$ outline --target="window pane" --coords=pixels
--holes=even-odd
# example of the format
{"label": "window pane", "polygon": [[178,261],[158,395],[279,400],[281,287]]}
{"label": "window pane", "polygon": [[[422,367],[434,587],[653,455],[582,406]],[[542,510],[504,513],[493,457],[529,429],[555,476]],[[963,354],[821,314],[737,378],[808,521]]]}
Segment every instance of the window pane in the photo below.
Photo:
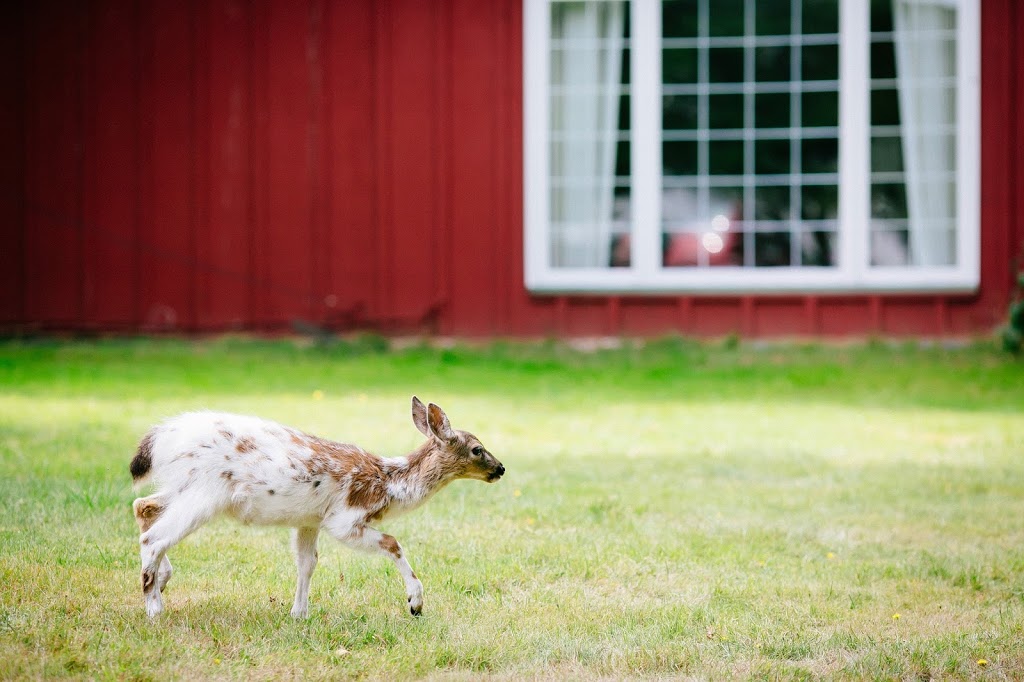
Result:
{"label": "window pane", "polygon": [[757,81],[770,82],[789,81],[791,74],[791,48],[787,46],[773,46],[755,48],[755,76]]}
{"label": "window pane", "polygon": [[882,41],[872,41],[870,51],[870,76],[874,79],[893,79],[897,76],[895,57],[895,52],[893,44],[889,39]]}
{"label": "window pane", "polygon": [[759,232],[754,234],[755,242],[755,266],[770,267],[787,266],[791,264],[791,235],[789,231]]}
{"label": "window pane", "polygon": [[802,6],[803,33],[808,34],[833,34],[838,33],[839,25],[839,5],[838,0],[803,0]]}
{"label": "window pane", "polygon": [[663,129],[668,130],[695,130],[698,125],[698,97],[694,95],[668,95],[663,97]]}
{"label": "window pane", "polygon": [[[698,0],[688,6],[695,14],[691,23],[679,15],[683,7],[663,4],[664,37],[670,40],[663,49],[665,95],[663,102],[663,195],[664,265],[672,267],[770,267],[833,266],[838,197],[834,176],[838,168],[838,82],[838,64],[838,0]],[[801,82],[815,80],[813,91],[803,88]],[[791,86],[793,74],[802,80]],[[684,24],[687,40],[680,40]]]}
{"label": "window pane", "polygon": [[716,0],[708,3],[710,14],[710,36],[744,36],[745,8],[746,4],[745,0]]}
{"label": "window pane", "polygon": [[744,124],[744,96],[739,94],[731,94],[717,95],[711,94],[709,98],[709,127],[713,129],[730,128],[742,128]]}
{"label": "window pane", "polygon": [[789,93],[763,93],[755,95],[755,123],[758,128],[788,128],[790,124],[790,103],[792,98]]}
{"label": "window pane", "polygon": [[606,267],[628,264],[631,211],[629,90],[629,6],[627,2],[568,2],[551,4],[550,107],[549,136],[550,196],[550,262],[556,267]]}
{"label": "window pane", "polygon": [[905,266],[911,263],[909,251],[909,234],[905,223],[898,225],[872,225],[870,244],[870,262],[872,266]]}
{"label": "window pane", "polygon": [[839,75],[838,52],[838,45],[833,44],[829,45],[807,45],[802,48],[802,79],[809,81],[824,80],[837,80]]}
{"label": "window pane", "polygon": [[755,158],[754,171],[758,174],[787,174],[791,171],[790,143],[789,139],[765,139],[754,142],[754,154]]}
{"label": "window pane", "polygon": [[784,221],[790,217],[790,186],[760,186],[755,188],[755,205],[754,218],[759,221],[765,220],[770,221]]}
{"label": "window pane", "polygon": [[698,82],[698,54],[696,49],[682,48],[667,48],[662,51],[663,82],[667,84],[692,84]]}
{"label": "window pane", "polygon": [[760,3],[756,12],[756,32],[758,36],[773,35],[789,35],[791,31],[791,12],[789,2]]}
{"label": "window pane", "polygon": [[805,139],[802,143],[801,165],[804,173],[833,173],[838,171],[838,138],[824,138],[822,139]]}
{"label": "window pane", "polygon": [[712,48],[708,49],[710,64],[710,83],[738,83],[744,81],[744,61],[743,48],[724,47],[726,48]]}
{"label": "window pane", "polygon": [[710,141],[709,146],[710,153],[709,170],[711,174],[738,175],[743,174],[744,145],[742,141],[733,141]]}
{"label": "window pane", "polygon": [[838,215],[838,185],[805,185],[801,190],[801,219],[817,221],[824,220],[835,220]]}
{"label": "window pane", "polygon": [[806,92],[801,95],[801,111],[802,125],[810,127],[836,127],[839,123],[839,101],[838,92],[829,91],[821,92]]}
{"label": "window pane", "polygon": [[894,183],[884,183],[874,182],[871,188],[871,214],[873,218],[893,219],[892,218],[906,219],[907,215],[906,188],[904,182]]}
{"label": "window pane", "polygon": [[881,2],[874,0],[871,6],[871,115],[872,135],[870,148],[872,237],[871,242],[871,264],[878,266],[947,266],[956,264],[956,179],[957,168],[956,13],[955,4],[935,3]]}
{"label": "window pane", "polygon": [[695,175],[698,171],[698,147],[697,142],[687,141],[665,141],[663,145],[663,174],[668,176],[679,175]]}
{"label": "window pane", "polygon": [[873,136],[871,140],[871,172],[893,172],[902,173],[903,169],[902,146],[902,138],[897,136]]}
{"label": "window pane", "polygon": [[900,111],[898,93],[895,89],[886,88],[884,89],[873,89],[871,93],[870,112],[872,126],[889,125],[900,125]]}
{"label": "window pane", "polygon": [[697,23],[698,11],[698,0],[665,0],[662,4],[662,22],[663,34],[665,38],[691,38],[697,36],[698,27]]}
{"label": "window pane", "polygon": [[799,246],[800,264],[804,266],[815,266],[820,267],[834,266],[838,263],[836,258],[837,248],[837,234],[834,230],[812,230],[799,233],[800,242]]}

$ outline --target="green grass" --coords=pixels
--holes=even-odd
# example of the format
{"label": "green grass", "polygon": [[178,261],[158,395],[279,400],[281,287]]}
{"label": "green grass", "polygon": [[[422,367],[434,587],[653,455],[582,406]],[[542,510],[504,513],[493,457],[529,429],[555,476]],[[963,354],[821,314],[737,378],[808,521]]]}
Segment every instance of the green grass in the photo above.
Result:
{"label": "green grass", "polygon": [[[1024,679],[1024,365],[985,346],[950,350],[909,346],[793,347],[709,346],[669,338],[646,346],[584,354],[553,344],[383,351],[374,339],[324,345],[226,339],[192,343],[176,341],[0,342],[0,678],[142,679],[407,677],[561,679],[659,677],[709,679]],[[165,594],[166,613],[149,623],[142,608],[128,463],[140,434],[157,419],[186,409],[211,408],[258,414],[392,456],[418,444],[408,407],[412,393],[444,405],[455,427],[473,430],[509,469],[499,484],[458,481],[417,512],[383,524],[404,546],[425,587],[424,617],[407,616],[402,583],[390,561],[356,554],[324,538],[311,593],[311,619],[297,623],[288,618],[295,574],[285,530],[214,521],[171,551],[176,572]]]}

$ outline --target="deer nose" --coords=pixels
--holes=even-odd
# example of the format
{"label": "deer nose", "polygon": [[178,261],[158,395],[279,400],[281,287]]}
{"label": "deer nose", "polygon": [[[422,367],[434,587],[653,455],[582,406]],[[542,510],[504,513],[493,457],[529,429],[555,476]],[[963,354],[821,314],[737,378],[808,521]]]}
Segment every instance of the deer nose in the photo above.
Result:
{"label": "deer nose", "polygon": [[496,471],[497,476],[502,476],[505,472],[505,470],[504,466],[499,464],[499,465]]}

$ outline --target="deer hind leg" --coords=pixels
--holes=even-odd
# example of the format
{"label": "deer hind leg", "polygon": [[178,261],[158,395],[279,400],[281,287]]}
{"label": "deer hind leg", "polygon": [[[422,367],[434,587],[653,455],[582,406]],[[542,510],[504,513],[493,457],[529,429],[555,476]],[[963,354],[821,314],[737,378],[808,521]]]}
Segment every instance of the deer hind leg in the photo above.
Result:
{"label": "deer hind leg", "polygon": [[[152,502],[154,498],[145,498],[136,502],[137,516],[141,515],[148,525],[140,536],[141,580],[147,615],[154,617],[163,611],[159,577],[161,571],[166,574],[165,584],[170,575],[170,562],[165,563],[167,551],[208,520],[216,510],[207,501],[196,497],[183,498],[179,497],[165,503],[158,499],[159,511],[150,522],[145,516],[148,502]],[[140,520],[140,529],[144,525]]]}
{"label": "deer hind leg", "polygon": [[[133,504],[135,518],[140,530],[140,535],[148,531],[160,515],[164,508],[159,495],[154,495],[150,497],[136,499]],[[173,568],[169,559],[165,554],[161,562],[157,573],[156,584],[158,589],[163,592],[173,573]]]}

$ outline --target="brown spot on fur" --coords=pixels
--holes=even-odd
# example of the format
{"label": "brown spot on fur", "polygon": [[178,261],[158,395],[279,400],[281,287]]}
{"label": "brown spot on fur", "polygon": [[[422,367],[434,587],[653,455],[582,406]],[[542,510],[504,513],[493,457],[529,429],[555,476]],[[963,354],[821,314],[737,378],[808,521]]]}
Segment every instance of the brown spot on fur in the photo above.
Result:
{"label": "brown spot on fur", "polygon": [[346,502],[350,506],[365,509],[372,513],[381,509],[387,502],[386,476],[379,458],[353,445],[340,443],[298,432],[291,432],[291,442],[302,447],[302,451],[292,456],[304,465],[311,476],[329,475],[337,482],[348,482],[348,493]]}
{"label": "brown spot on fur", "polygon": [[228,440],[233,440],[234,436],[232,432],[224,428],[219,428],[218,433],[224,438]]}
{"label": "brown spot on fur", "polygon": [[233,478],[233,472],[229,470],[226,470],[221,472],[220,477],[224,478],[226,480],[231,481]]}
{"label": "brown spot on fur", "polygon": [[133,504],[134,515],[141,532],[146,532],[155,522],[163,511],[163,506],[151,498],[138,498]]}
{"label": "brown spot on fur", "polygon": [[401,556],[401,551],[400,546],[396,539],[392,536],[384,534],[379,542],[379,546],[385,551],[393,555],[397,558]]}
{"label": "brown spot on fur", "polygon": [[253,451],[257,449],[256,441],[250,437],[242,437],[237,442],[235,448],[239,453],[245,453]]}
{"label": "brown spot on fur", "polygon": [[275,490],[271,489],[269,489],[268,492],[269,495],[275,495]]}
{"label": "brown spot on fur", "polygon": [[417,579],[418,579],[414,571],[411,571],[411,576],[414,580]]}

